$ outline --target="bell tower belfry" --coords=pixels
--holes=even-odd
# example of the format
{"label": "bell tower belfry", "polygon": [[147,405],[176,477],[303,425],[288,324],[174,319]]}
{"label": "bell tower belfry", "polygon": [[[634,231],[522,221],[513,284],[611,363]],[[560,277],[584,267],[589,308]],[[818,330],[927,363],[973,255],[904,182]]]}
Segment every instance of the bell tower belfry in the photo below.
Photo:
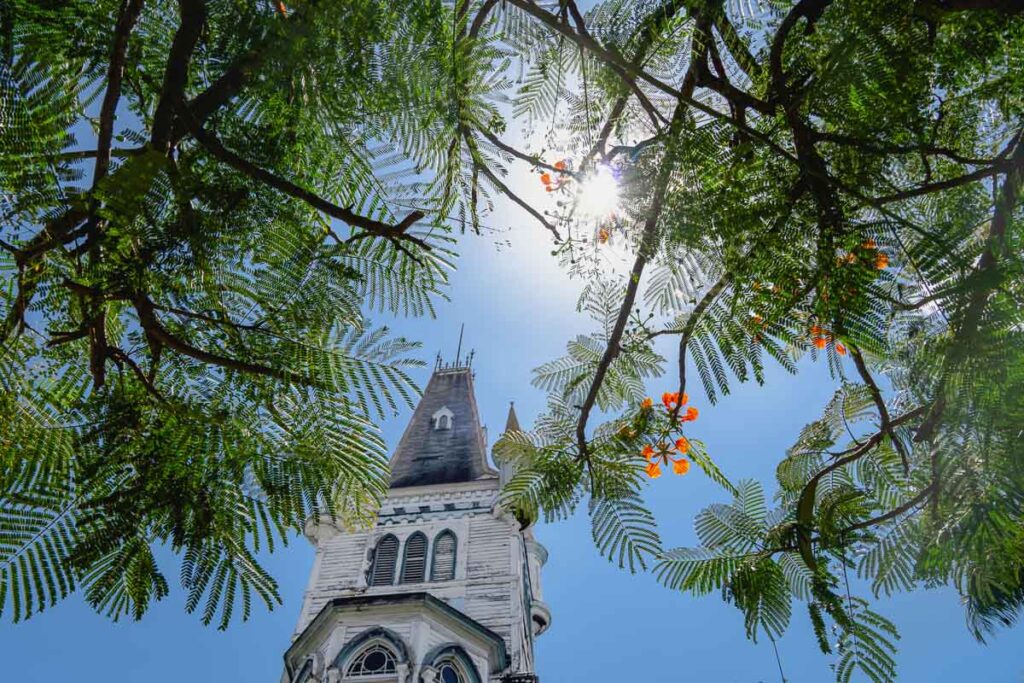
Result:
{"label": "bell tower belfry", "polygon": [[[536,683],[533,641],[550,624],[550,612],[541,599],[539,576],[547,554],[528,529],[497,504],[500,487],[509,472],[498,472],[488,463],[486,437],[478,415],[470,366],[438,364],[391,459],[391,490],[381,506],[374,528],[359,532],[342,531],[325,520],[308,522],[305,534],[317,551],[293,642],[285,654],[284,683],[342,682],[391,683]],[[510,408],[506,431],[519,430],[514,408]]]}

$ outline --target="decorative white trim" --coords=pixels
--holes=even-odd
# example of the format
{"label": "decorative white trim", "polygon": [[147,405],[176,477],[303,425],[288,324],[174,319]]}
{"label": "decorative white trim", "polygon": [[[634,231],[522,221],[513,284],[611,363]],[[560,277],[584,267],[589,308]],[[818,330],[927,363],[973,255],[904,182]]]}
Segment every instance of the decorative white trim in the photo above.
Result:
{"label": "decorative white trim", "polygon": [[434,412],[431,418],[432,427],[435,431],[450,430],[454,428],[454,413],[447,406],[443,406]]}

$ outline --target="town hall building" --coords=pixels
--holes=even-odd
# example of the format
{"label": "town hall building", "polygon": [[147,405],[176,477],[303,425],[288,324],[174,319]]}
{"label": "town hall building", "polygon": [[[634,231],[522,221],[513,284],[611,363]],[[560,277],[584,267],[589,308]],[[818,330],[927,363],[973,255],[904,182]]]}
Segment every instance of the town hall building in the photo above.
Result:
{"label": "town hall building", "polygon": [[[497,503],[500,489],[511,474],[506,466],[499,472],[488,463],[486,434],[478,414],[470,363],[438,364],[391,459],[391,487],[372,530],[346,532],[324,519],[307,523],[306,536],[317,549],[293,643],[286,653],[282,683],[536,683],[533,640],[547,629],[552,617],[541,595],[540,572],[548,554],[525,526]],[[519,430],[514,407],[510,408],[505,432]]]}

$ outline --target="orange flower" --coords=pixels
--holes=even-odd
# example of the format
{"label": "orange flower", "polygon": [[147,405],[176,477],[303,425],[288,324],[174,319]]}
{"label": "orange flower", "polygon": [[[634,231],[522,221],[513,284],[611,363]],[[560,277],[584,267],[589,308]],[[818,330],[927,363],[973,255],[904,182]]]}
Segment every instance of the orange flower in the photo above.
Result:
{"label": "orange flower", "polygon": [[680,404],[680,394],[677,392],[674,393],[670,392],[665,392],[662,397],[662,401],[666,408],[671,411],[678,405]]}
{"label": "orange flower", "polygon": [[860,245],[866,249],[873,250],[877,248],[877,245],[874,239],[868,238]]}
{"label": "orange flower", "polygon": [[823,329],[817,325],[813,325],[810,329],[810,334],[814,336],[821,336],[823,333]]}
{"label": "orange flower", "polygon": [[676,448],[680,454],[685,454],[689,451],[691,447],[689,441],[684,437],[680,437],[675,443]]}
{"label": "orange flower", "polygon": [[650,462],[655,452],[654,447],[650,444],[645,445],[641,451],[641,455],[649,462]]}
{"label": "orange flower", "polygon": [[287,12],[285,4],[279,0],[276,4],[278,12],[283,16],[287,16]]}
{"label": "orange flower", "polygon": [[875,265],[876,269],[881,270],[886,268],[889,263],[889,259],[887,255],[883,252],[876,253],[875,261]]}
{"label": "orange flower", "polygon": [[556,162],[555,161],[554,168],[560,171],[564,171],[566,168],[566,162],[565,160],[561,160]]}
{"label": "orange flower", "polygon": [[849,251],[843,258],[843,262],[850,264],[856,262],[857,258],[855,254]]}
{"label": "orange flower", "polygon": [[753,322],[757,325],[761,325],[763,322],[763,318],[761,315],[754,313],[752,317]]}
{"label": "orange flower", "polygon": [[659,464],[655,462],[651,462],[645,468],[645,472],[652,480],[661,476],[661,469]]}
{"label": "orange flower", "polygon": [[813,343],[816,348],[820,349],[824,349],[827,345],[827,341],[824,337],[818,336],[813,338]]}
{"label": "orange flower", "polygon": [[653,404],[653,400],[649,397],[646,397],[640,404],[641,410],[648,410],[652,408]]}
{"label": "orange flower", "polygon": [[841,355],[846,355],[847,351],[846,347],[842,344],[837,342],[835,345],[835,351]]}
{"label": "orange flower", "polygon": [[555,188],[549,185],[545,187],[545,190],[548,192],[553,192]]}
{"label": "orange flower", "polygon": [[673,470],[676,474],[681,475],[685,475],[689,471],[690,467],[690,463],[684,458],[679,458],[673,462]]}
{"label": "orange flower", "polygon": [[699,412],[697,408],[693,406],[689,407],[684,415],[680,417],[680,422],[687,422],[694,421],[697,419]]}
{"label": "orange flower", "polygon": [[598,232],[598,242],[602,244],[608,242],[610,235],[609,231],[605,228],[601,228]]}

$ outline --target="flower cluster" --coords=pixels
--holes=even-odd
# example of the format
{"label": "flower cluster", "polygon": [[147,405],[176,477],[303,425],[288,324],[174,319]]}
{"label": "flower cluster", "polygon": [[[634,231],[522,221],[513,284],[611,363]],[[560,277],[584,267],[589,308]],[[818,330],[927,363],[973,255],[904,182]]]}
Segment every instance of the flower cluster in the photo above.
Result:
{"label": "flower cluster", "polygon": [[[666,392],[661,396],[666,418],[655,431],[654,438],[641,449],[640,454],[647,463],[644,470],[651,479],[662,476],[662,468],[671,465],[674,473],[684,475],[689,471],[690,463],[685,456],[691,449],[690,441],[684,436],[678,433],[680,423],[696,421],[699,412],[696,407],[688,406],[683,414],[678,414],[679,410],[688,403],[687,393]],[[654,419],[654,400],[646,397],[640,404],[641,409],[639,419],[646,425],[661,422]],[[626,435],[635,436],[637,430],[626,428]],[[676,420],[670,419],[677,414]],[[679,437],[672,440],[674,434]]]}
{"label": "flower cluster", "polygon": [[833,344],[837,353],[841,355],[846,355],[847,351],[846,347],[841,343],[835,340],[831,332],[817,325],[813,325],[810,329],[811,340],[814,346],[819,349],[824,349],[831,341]]}
{"label": "flower cluster", "polygon": [[540,172],[540,179],[547,192],[552,192],[566,185],[571,181],[571,177],[565,173],[568,169],[568,160],[563,159],[558,161],[553,164],[554,169],[559,172],[554,175],[547,171]]}
{"label": "flower cluster", "polygon": [[[684,475],[690,470],[690,462],[684,456],[689,452],[691,447],[689,441],[684,437],[680,437],[673,445],[660,441],[656,447],[650,444],[645,445],[640,454],[648,463],[644,470],[651,479],[661,477],[661,466],[667,467],[671,462],[674,473]],[[680,457],[673,457],[672,453],[678,453]]]}
{"label": "flower cluster", "polygon": [[859,262],[869,264],[877,270],[883,270],[888,267],[889,262],[889,258],[887,254],[879,249],[874,239],[868,238],[854,249],[841,256],[837,256],[836,260],[838,264],[853,264]]}

